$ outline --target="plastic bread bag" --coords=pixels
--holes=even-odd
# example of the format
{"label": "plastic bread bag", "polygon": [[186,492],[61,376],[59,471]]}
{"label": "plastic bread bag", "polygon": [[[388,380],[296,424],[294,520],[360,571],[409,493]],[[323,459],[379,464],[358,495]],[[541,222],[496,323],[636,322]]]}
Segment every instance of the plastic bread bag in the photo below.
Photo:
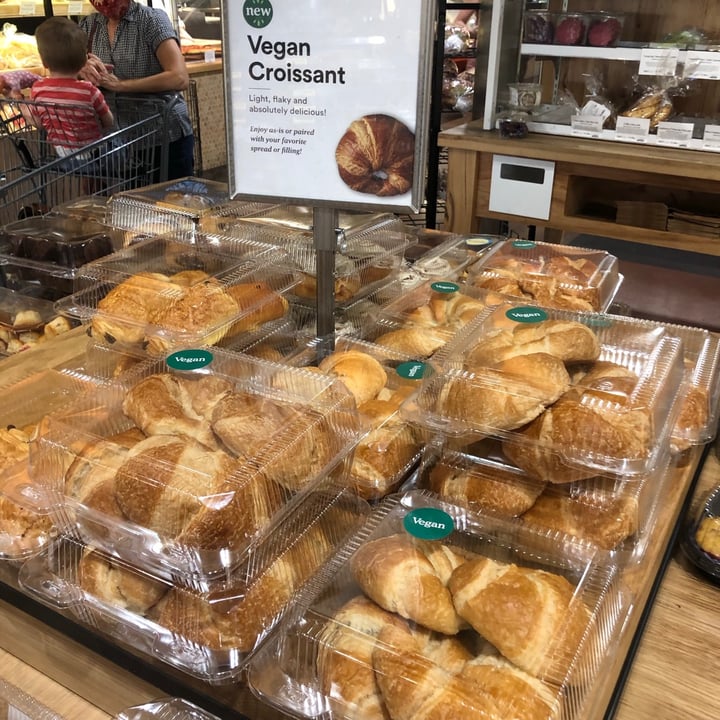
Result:
{"label": "plastic bread bag", "polygon": [[614,129],[617,112],[614,104],[610,100],[605,93],[604,80],[598,75],[588,74],[584,74],[585,84],[585,92],[584,101],[577,114],[599,116],[603,117],[603,127],[607,129]]}
{"label": "plastic bread bag", "polygon": [[650,84],[637,86],[629,104],[620,114],[627,117],[646,118],[650,120],[650,132],[655,131],[660,123],[670,118],[674,113],[674,99],[687,94],[690,87],[690,80],[676,75],[672,76],[655,78]]}

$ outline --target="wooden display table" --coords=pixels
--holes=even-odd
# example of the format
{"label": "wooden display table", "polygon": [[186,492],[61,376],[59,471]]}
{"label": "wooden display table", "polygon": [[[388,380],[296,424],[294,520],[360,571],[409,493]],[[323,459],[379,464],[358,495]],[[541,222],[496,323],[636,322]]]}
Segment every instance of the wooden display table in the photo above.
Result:
{"label": "wooden display table", "polygon": [[[720,589],[701,577],[674,551],[654,603],[655,584],[672,549],[677,525],[682,518],[687,497],[694,496],[697,502],[713,486],[720,483],[720,465],[714,448],[695,447],[678,458],[669,470],[670,476],[663,490],[657,520],[651,529],[642,561],[623,571],[622,581],[633,596],[617,645],[580,720],[605,720],[617,709],[616,720],[677,720],[720,717],[720,696],[715,690],[720,671],[720,634],[717,629]],[[17,591],[12,565],[0,563],[0,649],[0,674],[17,684],[16,678],[28,677],[36,697],[70,720],[81,717],[94,720],[111,717],[128,706],[170,695],[181,695],[225,719],[246,717],[252,720],[280,720],[286,717],[256,700],[243,684],[215,687],[193,680],[159,661],[140,656],[78,625],[71,617],[42,607]],[[84,352],[86,337],[79,329],[21,355],[0,362],[0,377],[10,383],[32,368],[55,367]],[[637,632],[643,629],[643,610],[653,608],[637,654],[633,656]],[[628,657],[631,661],[628,682],[621,694],[617,692],[618,681],[622,687]],[[87,712],[78,712],[78,704],[87,703]]]}
{"label": "wooden display table", "polygon": [[[616,223],[618,201],[634,201],[648,207],[665,206],[707,217],[710,226],[714,219],[720,226],[720,174],[716,153],[557,136],[532,134],[523,139],[501,138],[496,131],[482,131],[479,120],[473,122],[441,132],[438,138],[439,145],[448,148],[447,207],[445,229],[457,233],[479,232],[481,219],[515,219],[526,224],[546,227],[552,240],[561,241],[563,232],[584,233],[720,256],[720,230],[717,237],[709,237],[710,230],[704,225],[684,226],[683,232],[654,229],[649,221],[645,227]],[[510,214],[494,212],[489,209],[492,163],[494,155],[555,162],[549,219],[545,220],[522,216],[523,196],[517,196],[517,211]]]}

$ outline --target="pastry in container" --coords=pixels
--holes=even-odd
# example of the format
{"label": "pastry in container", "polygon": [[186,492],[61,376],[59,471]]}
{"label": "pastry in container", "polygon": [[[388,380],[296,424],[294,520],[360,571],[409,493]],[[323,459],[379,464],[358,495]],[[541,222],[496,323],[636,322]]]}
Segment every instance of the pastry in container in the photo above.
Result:
{"label": "pastry in container", "polygon": [[54,299],[68,295],[72,292],[74,279],[82,265],[110,254],[124,247],[126,240],[124,232],[98,221],[62,215],[33,216],[6,224],[0,231],[0,282],[6,287],[13,289],[36,286],[39,292],[51,291]]}
{"label": "pastry in container", "polygon": [[[288,304],[284,296],[298,281],[297,274],[286,268],[286,255],[278,248],[259,243],[235,241],[222,245],[227,254],[203,245],[192,246],[158,235],[101,261],[84,266],[81,275],[76,281],[76,291],[56,306],[65,314],[85,324],[95,339],[127,350],[157,356],[179,348],[230,342],[240,334],[255,330],[263,324],[283,317],[287,314]],[[230,254],[231,245],[237,250],[234,256]]]}
{"label": "pastry in container", "polygon": [[594,544],[603,550],[613,551],[617,558],[640,558],[643,552],[669,475],[669,454],[660,464],[657,470],[633,483],[602,476],[559,485],[538,479],[512,464],[504,454],[499,441],[488,438],[466,447],[457,448],[451,441],[436,439],[424,448],[418,472],[404,488],[414,487],[434,493],[442,500],[465,508],[471,512],[517,520],[523,524],[541,531],[561,532],[576,539]]}
{"label": "pastry in container", "polygon": [[419,492],[386,498],[356,535],[299,598],[274,637],[252,659],[247,676],[252,689],[262,700],[294,717],[373,718],[405,719],[431,717],[499,719],[508,717],[541,718],[579,717],[590,697],[593,684],[613,651],[626,599],[619,587],[616,568],[596,549],[556,534],[542,533],[496,518],[483,518]]}
{"label": "pastry in container", "polygon": [[366,339],[395,351],[420,359],[429,358],[437,352],[474,318],[485,310],[490,303],[503,301],[500,296],[470,286],[452,279],[429,279],[395,300],[386,304],[380,311],[372,328],[367,331]]}
{"label": "pastry in container", "polygon": [[419,393],[402,407],[406,416],[428,430],[468,442],[490,436],[503,440],[503,451],[510,460],[533,477],[553,483],[563,483],[603,475],[635,480],[655,470],[664,455],[679,408],[679,391],[684,373],[682,342],[656,323],[616,316],[547,309],[508,302],[489,308],[432,359],[436,372],[423,381]]}
{"label": "pastry in container", "polygon": [[554,37],[554,43],[558,45],[565,45],[576,46],[585,44],[587,34],[589,17],[588,13],[570,12],[557,13]]}
{"label": "pastry in container", "polygon": [[17,578],[22,589],[49,606],[70,611],[85,625],[131,647],[136,651],[174,667],[195,678],[216,685],[238,682],[253,653],[266,641],[290,606],[294,598],[347,538],[357,530],[367,513],[367,505],[354,496],[329,490],[309,493],[263,547],[224,580],[200,591],[154,575],[143,563],[131,564],[111,553],[62,536],[43,553],[25,562]]}
{"label": "pastry in container", "polygon": [[22,294],[0,287],[0,355],[12,355],[32,348],[72,329],[73,325],[68,319],[57,314],[51,301]]}
{"label": "pastry in container", "polygon": [[554,14],[546,11],[534,10],[530,11],[526,11],[523,18],[523,42],[533,44],[552,44],[554,39],[555,23]]}
{"label": "pastry in container", "polygon": [[268,206],[259,203],[234,201],[230,198],[227,184],[195,177],[186,177],[113,194],[108,204],[107,219],[112,226],[137,233],[153,235],[175,232],[179,239],[192,241],[196,230],[200,229],[204,232],[216,232],[222,229],[222,225],[204,219],[211,216],[244,216]]}
{"label": "pastry in container", "polygon": [[[416,239],[400,219],[388,213],[340,213],[338,219],[339,226],[335,229],[337,250],[334,255],[333,289],[335,304],[341,307],[373,292],[399,270],[406,249],[415,243]],[[317,296],[317,252],[315,245],[312,208],[300,206],[280,206],[238,221],[228,232],[229,237],[248,238],[281,246],[289,254],[293,264],[301,272],[301,281],[292,289],[295,297],[306,302],[314,302]]]}
{"label": "pastry in container", "polygon": [[621,13],[599,12],[590,14],[587,35],[587,45],[595,47],[615,47],[619,42],[622,34],[624,23],[624,15]]}
{"label": "pastry in container", "polygon": [[115,716],[113,720],[219,720],[215,715],[180,697],[169,697],[126,708]]}
{"label": "pastry in container", "polygon": [[64,720],[62,716],[52,710],[34,697],[4,678],[0,678],[0,716],[9,720],[16,718],[20,720]]}
{"label": "pastry in container", "polygon": [[525,240],[505,240],[494,244],[469,270],[468,284],[481,288],[531,301],[544,306],[579,311],[602,312],[608,309],[621,285],[623,277],[618,270],[618,261],[616,257],[604,251]]}
{"label": "pastry in container", "polygon": [[688,559],[708,577],[716,583],[720,583],[720,486],[716,486],[704,495],[699,506],[686,520],[684,525],[680,544]]}
{"label": "pastry in container", "polygon": [[197,587],[226,575],[243,562],[305,495],[325,484],[344,484],[349,458],[361,432],[354,400],[338,381],[327,376],[218,349],[198,348],[175,352],[166,359],[147,360],[68,407],[45,417],[31,455],[32,480],[48,495],[54,519],[65,532],[136,564]]}
{"label": "pastry in container", "polygon": [[354,338],[342,337],[337,339],[333,350],[328,353],[322,340],[314,341],[286,360],[287,364],[309,367],[340,381],[354,397],[363,431],[353,452],[350,469],[346,481],[350,489],[364,499],[376,500],[396,490],[419,460],[423,438],[400,414],[401,405],[415,390],[427,367],[412,357]]}

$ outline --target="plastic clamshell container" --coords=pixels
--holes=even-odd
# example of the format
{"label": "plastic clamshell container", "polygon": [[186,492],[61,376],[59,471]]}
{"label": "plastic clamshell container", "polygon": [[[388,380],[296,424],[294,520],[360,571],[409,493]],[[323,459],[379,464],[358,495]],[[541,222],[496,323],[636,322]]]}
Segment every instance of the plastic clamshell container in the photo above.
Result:
{"label": "plastic clamshell container", "polygon": [[[150,355],[157,356],[175,349],[230,342],[234,337],[287,314],[288,304],[284,296],[298,281],[298,275],[285,265],[286,257],[281,249],[266,245],[236,243],[237,256],[174,241],[165,236],[157,236],[82,269],[82,277],[76,279],[76,292],[56,305],[58,311],[89,326],[91,334],[99,340],[133,351],[141,350]],[[141,302],[134,302],[134,298],[141,293]]]}
{"label": "plastic clamshell container", "polygon": [[312,342],[285,360],[288,364],[303,367],[312,366],[331,377],[337,377],[344,383],[355,399],[363,432],[354,450],[351,465],[346,482],[351,490],[367,500],[376,500],[395,491],[418,461],[422,447],[421,438],[410,423],[401,418],[400,409],[404,401],[416,390],[423,373],[431,370],[423,363],[419,363],[410,357],[356,338],[338,337],[333,352],[327,352],[326,343],[321,339]]}
{"label": "plastic clamshell container", "polygon": [[668,333],[677,337],[683,342],[685,378],[681,391],[683,395],[677,420],[672,432],[671,443],[674,450],[683,450],[690,446],[703,444],[713,439],[717,431],[720,408],[720,336],[705,329],[665,323],[664,327]]}
{"label": "plastic clamshell container", "polygon": [[[385,499],[362,528],[298,599],[277,633],[255,656],[247,672],[250,689],[265,702],[294,716],[341,720],[357,717],[381,717],[384,710],[413,705],[419,716],[431,707],[442,707],[447,718],[524,717],[523,708],[542,694],[548,717],[579,717],[605,662],[611,657],[627,600],[618,581],[617,568],[597,549],[554,534],[541,534],[497,518],[482,518],[418,492]],[[511,589],[513,575],[562,586],[563,606],[567,608],[555,622],[542,615],[549,628],[538,650],[522,658],[512,649],[514,631],[532,636],[531,618],[539,613],[535,595],[529,602]],[[492,686],[483,684],[482,657],[490,664],[519,668],[540,683],[501,697],[493,694]],[[473,596],[472,586],[485,565],[491,576],[497,570],[497,576]],[[442,553],[448,566],[435,576],[427,559],[431,553]],[[384,597],[376,581],[381,578],[399,583]],[[424,582],[432,583],[432,608],[423,600]],[[461,629],[453,634],[436,628],[447,623]],[[388,610],[394,594],[399,600],[398,611]],[[504,659],[494,651],[491,641],[506,655]],[[483,611],[492,605],[491,620]],[[470,627],[463,624],[456,611],[469,622]]]}
{"label": "plastic clamshell container", "polygon": [[[503,439],[505,453],[518,465],[518,455],[524,458],[523,468],[536,474],[538,478],[561,483],[602,474],[635,480],[654,471],[664,455],[679,408],[679,392],[684,374],[682,342],[657,323],[613,315],[569,312],[506,301],[483,312],[431,359],[436,372],[423,381],[419,393],[402,407],[407,418],[433,432],[470,442],[489,436]],[[552,376],[544,357],[551,350],[534,347],[532,369],[526,369],[528,351],[519,351],[513,343],[517,333],[526,332],[543,339],[555,324],[577,337],[576,329],[590,350],[591,335],[579,325],[589,329],[596,336],[599,353],[595,361],[563,361],[569,377],[550,382],[553,393],[549,394],[543,378]],[[519,358],[524,367],[503,365],[500,345],[509,340],[508,359]],[[554,372],[564,374],[552,357]],[[556,415],[561,407],[563,422]]]}
{"label": "plastic clamshell container", "polygon": [[0,677],[0,716],[9,720],[64,720],[63,716],[53,711],[30,695],[5,679]]}
{"label": "plastic clamshell container", "polygon": [[45,300],[56,301],[70,295],[73,291],[75,278],[77,270],[13,257],[9,255],[0,254],[0,287],[28,296]]}
{"label": "plastic clamshell container", "polygon": [[107,215],[109,198],[105,196],[95,195],[77,198],[64,203],[53,205],[52,214],[62,215],[87,220],[92,220],[99,223],[107,224]]}
{"label": "plastic clamshell container", "polygon": [[621,285],[623,277],[618,270],[619,263],[616,257],[604,251],[532,241],[508,239],[497,243],[484,254],[469,270],[468,284],[528,300],[544,306],[577,311],[600,312],[607,311]]}
{"label": "plastic clamshell container", "polygon": [[113,720],[220,720],[215,715],[182,698],[176,697],[171,697],[134,706],[125,709],[115,716]]}
{"label": "plastic clamshell container", "polygon": [[202,593],[154,576],[142,568],[120,560],[114,555],[63,536],[52,544],[47,551],[25,562],[17,579],[23,589],[51,607],[66,609],[73,613],[86,625],[128,645],[140,652],[173,666],[194,677],[212,684],[236,682],[252,655],[267,639],[292,603],[294,597],[332,555],[360,526],[368,511],[367,504],[337,489],[333,492],[314,492],[305,497],[281,526],[266,547],[224,581]]}
{"label": "plastic clamshell container", "polygon": [[0,466],[0,559],[18,560],[42,550],[54,534],[54,523],[50,513],[50,502],[44,491],[33,482],[29,474],[28,460],[31,442],[38,427],[47,413],[65,407],[82,393],[93,391],[98,385],[95,381],[69,371],[47,369],[33,372],[1,388],[3,400],[0,412],[0,444],[3,448],[3,462]]}
{"label": "plastic clamshell container", "polygon": [[588,13],[570,12],[563,12],[556,15],[556,20],[554,38],[554,43],[558,45],[572,45],[570,46],[584,45],[586,41],[589,20],[590,16]]}
{"label": "plastic clamshell container", "polygon": [[364,331],[365,339],[420,359],[431,357],[443,347],[475,317],[483,312],[489,305],[503,302],[502,296],[451,279],[427,280],[381,308],[372,326]]}
{"label": "plastic clamshell container", "polygon": [[240,564],[262,542],[305,495],[327,483],[343,484],[351,452],[362,433],[354,401],[340,381],[320,374],[217,349],[197,349],[177,352],[166,359],[146,360],[63,411],[47,415],[31,449],[30,468],[32,478],[49,496],[55,521],[62,530],[134,564],[202,589]]}
{"label": "plastic clamshell container", "polygon": [[16,292],[0,287],[0,355],[11,355],[21,351],[29,349],[38,343],[48,339],[44,332],[46,324],[56,317],[54,305],[51,301],[20,294]]}
{"label": "plastic clamshell container", "polygon": [[76,269],[87,263],[110,254],[125,246],[125,232],[98,221],[62,215],[49,214],[42,216],[33,216],[7,224],[0,231],[0,250],[3,255],[32,262],[71,269]]}
{"label": "plastic clamshell container", "polygon": [[[387,282],[389,277],[399,270],[405,251],[418,240],[400,219],[390,213],[353,215],[348,213],[339,215],[340,226],[336,230],[337,251],[335,255],[334,282],[334,297],[336,305],[340,307],[361,297],[365,297]],[[294,266],[301,270],[301,280],[293,290],[294,297],[307,302],[315,301],[317,293],[317,252],[315,246],[311,214],[308,208],[297,206],[282,206],[266,213],[239,220],[228,233],[231,237],[250,238],[280,246],[287,251]]]}
{"label": "plastic clamshell container", "polygon": [[[184,239],[191,240],[198,223],[203,216],[221,214],[227,206],[231,206],[234,213],[241,215],[255,212],[267,206],[259,203],[248,202],[242,203],[230,199],[227,184],[194,177],[186,177],[131,190],[115,193],[108,203],[108,222],[113,226],[137,232],[141,231],[154,234],[164,234],[170,231],[180,232]],[[205,228],[216,229],[211,224]]]}
{"label": "plastic clamshell container", "polygon": [[553,44],[554,32],[555,25],[554,14],[546,11],[535,10],[525,12],[523,22],[523,42],[534,44]]}
{"label": "plastic clamshell container", "polygon": [[488,438],[466,447],[456,447],[437,438],[425,446],[418,471],[402,489],[417,488],[434,494],[442,501],[458,505],[472,512],[516,520],[541,532],[561,532],[578,540],[591,543],[625,561],[642,557],[668,479],[670,458],[669,453],[655,471],[633,483],[627,483],[620,479],[600,476],[560,485],[554,485],[533,477],[510,462],[504,455],[498,441]]}
{"label": "plastic clamshell container", "polygon": [[586,41],[588,46],[601,47],[613,47],[617,46],[621,38],[625,20],[624,13],[600,12],[595,13],[591,13],[589,17]]}
{"label": "plastic clamshell container", "polygon": [[691,562],[716,583],[720,584],[720,486],[715,486],[705,497],[696,512],[687,518],[681,537],[680,545]]}

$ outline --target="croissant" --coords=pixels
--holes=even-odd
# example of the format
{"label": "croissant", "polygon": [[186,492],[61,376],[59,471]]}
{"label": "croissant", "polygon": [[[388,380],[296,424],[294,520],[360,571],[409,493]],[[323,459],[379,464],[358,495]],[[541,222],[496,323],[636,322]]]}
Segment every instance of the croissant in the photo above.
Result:
{"label": "croissant", "polygon": [[409,191],[412,185],[414,163],[415,139],[414,133],[402,122],[390,116],[382,114],[374,114],[365,116],[353,121],[338,143],[335,154],[339,174],[344,183],[354,191],[383,197],[403,194]]}
{"label": "croissant", "polygon": [[382,538],[366,543],[353,556],[351,563],[353,575],[365,594],[386,610],[394,612],[427,628],[450,635],[457,634],[464,625],[454,607],[446,584],[453,570],[465,561],[466,557],[459,551],[441,543],[415,540],[408,535],[399,534]]}
{"label": "croissant", "polygon": [[453,571],[448,586],[458,613],[465,620],[507,659],[533,676],[558,684],[563,684],[590,620],[590,612],[581,599],[575,597],[575,589],[567,579],[555,573],[498,562],[484,557],[468,560]]}
{"label": "croissant", "polygon": [[417,327],[407,327],[385,333],[378,336],[374,341],[379,345],[414,358],[428,358],[448,342],[450,336],[446,331]]}
{"label": "croissant", "polygon": [[387,382],[387,373],[379,361],[371,355],[358,350],[334,351],[319,363],[318,368],[325,373],[339,377],[354,397],[358,406],[376,398]]}

